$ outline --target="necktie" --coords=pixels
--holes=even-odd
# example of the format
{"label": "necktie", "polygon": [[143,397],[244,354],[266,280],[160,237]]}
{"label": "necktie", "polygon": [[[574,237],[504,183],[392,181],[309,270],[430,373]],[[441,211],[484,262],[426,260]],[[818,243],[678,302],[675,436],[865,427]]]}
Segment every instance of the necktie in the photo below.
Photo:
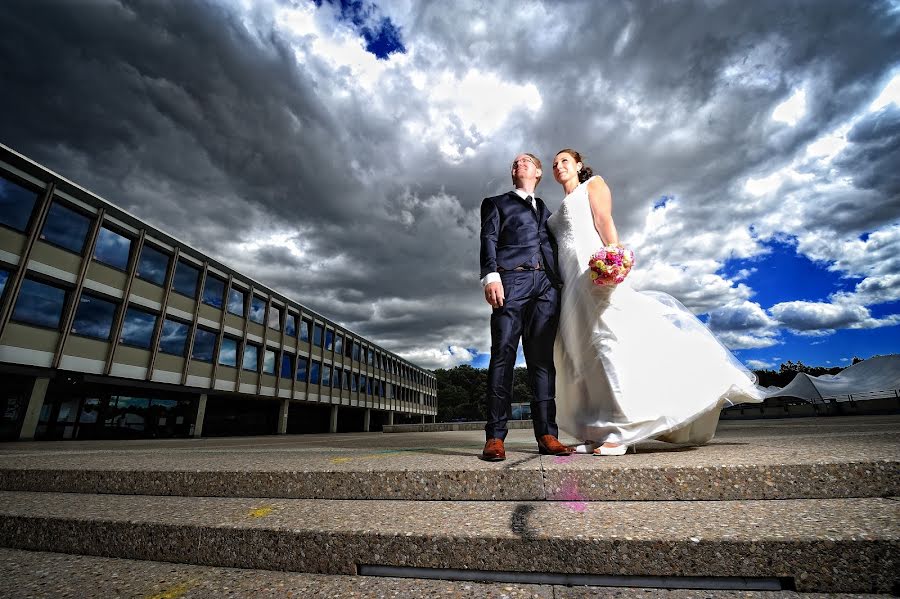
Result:
{"label": "necktie", "polygon": [[535,212],[536,210],[536,203],[534,197],[530,195],[526,196],[526,200],[530,205]]}

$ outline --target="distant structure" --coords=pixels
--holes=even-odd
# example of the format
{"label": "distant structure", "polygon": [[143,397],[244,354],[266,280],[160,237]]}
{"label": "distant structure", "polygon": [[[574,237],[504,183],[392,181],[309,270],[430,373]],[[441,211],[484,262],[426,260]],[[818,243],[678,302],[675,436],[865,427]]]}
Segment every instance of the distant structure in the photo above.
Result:
{"label": "distant structure", "polygon": [[434,375],[151,226],[0,143],[0,440],[186,437],[379,430],[385,424],[433,421],[437,411]]}

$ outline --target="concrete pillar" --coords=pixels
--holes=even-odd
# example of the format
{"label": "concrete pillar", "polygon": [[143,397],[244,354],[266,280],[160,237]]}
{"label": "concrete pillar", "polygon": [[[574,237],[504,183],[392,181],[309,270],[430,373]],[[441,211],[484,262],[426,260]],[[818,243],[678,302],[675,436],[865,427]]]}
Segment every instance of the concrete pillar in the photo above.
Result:
{"label": "concrete pillar", "polygon": [[423,415],[421,415],[421,424],[425,424],[426,422],[426,417],[423,413]]}
{"label": "concrete pillar", "polygon": [[19,436],[19,440],[33,440],[39,420],[46,393],[49,383],[49,378],[36,378],[32,390]]}
{"label": "concrete pillar", "polygon": [[203,393],[199,397],[197,412],[194,427],[193,438],[199,438],[202,436],[202,432],[207,401],[207,394]]}
{"label": "concrete pillar", "polygon": [[286,399],[281,400],[277,434],[286,434],[287,428],[289,409],[290,401]]}
{"label": "concrete pillar", "polygon": [[392,411],[390,411],[388,415],[388,425],[393,425],[394,423],[394,412]]}
{"label": "concrete pillar", "polygon": [[370,432],[371,413],[371,409],[365,409],[364,416],[363,432]]}
{"label": "concrete pillar", "polygon": [[431,418],[431,423],[436,423],[436,415],[432,415]]}
{"label": "concrete pillar", "polygon": [[329,430],[330,433],[336,433],[338,428],[338,414],[339,408],[336,404],[331,407],[330,423]]}

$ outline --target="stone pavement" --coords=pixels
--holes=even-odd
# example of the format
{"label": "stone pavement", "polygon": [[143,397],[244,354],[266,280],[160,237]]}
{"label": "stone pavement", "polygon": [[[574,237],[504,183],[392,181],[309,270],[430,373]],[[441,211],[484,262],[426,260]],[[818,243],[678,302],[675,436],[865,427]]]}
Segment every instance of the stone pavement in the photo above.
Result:
{"label": "stone pavement", "polygon": [[[202,580],[179,596],[227,596],[226,586],[257,585],[254,596],[290,596],[285,589],[319,588],[324,593],[351,596],[614,596],[636,596],[644,591],[560,585],[560,577],[587,576],[581,583],[637,587],[682,585],[745,588],[722,596],[774,596],[746,588],[795,588],[801,591],[888,592],[900,590],[900,416],[859,417],[721,422],[716,440],[701,448],[679,448],[653,442],[639,444],[638,453],[616,458],[539,456],[529,430],[510,431],[507,462],[489,463],[477,460],[484,436],[478,431],[390,434],[356,434],[140,441],[0,443],[0,546],[15,548],[0,554],[9,576],[0,582],[14,596],[59,596],[65,580],[99,589],[85,571],[122,572],[128,583],[120,592],[95,596],[151,596],[185,580]],[[477,580],[507,580],[493,583],[425,581],[422,576],[456,576],[467,571]],[[416,579],[364,576],[372,572]],[[666,596],[697,596],[685,589]]]}

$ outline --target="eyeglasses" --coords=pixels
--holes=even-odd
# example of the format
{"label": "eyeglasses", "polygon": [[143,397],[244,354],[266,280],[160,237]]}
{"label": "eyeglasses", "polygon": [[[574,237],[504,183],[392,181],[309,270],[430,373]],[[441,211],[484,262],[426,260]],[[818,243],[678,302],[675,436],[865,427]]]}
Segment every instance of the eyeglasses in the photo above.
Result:
{"label": "eyeglasses", "polygon": [[514,167],[520,164],[525,164],[530,163],[536,165],[534,161],[530,158],[525,157],[515,160],[512,164],[513,168]]}

